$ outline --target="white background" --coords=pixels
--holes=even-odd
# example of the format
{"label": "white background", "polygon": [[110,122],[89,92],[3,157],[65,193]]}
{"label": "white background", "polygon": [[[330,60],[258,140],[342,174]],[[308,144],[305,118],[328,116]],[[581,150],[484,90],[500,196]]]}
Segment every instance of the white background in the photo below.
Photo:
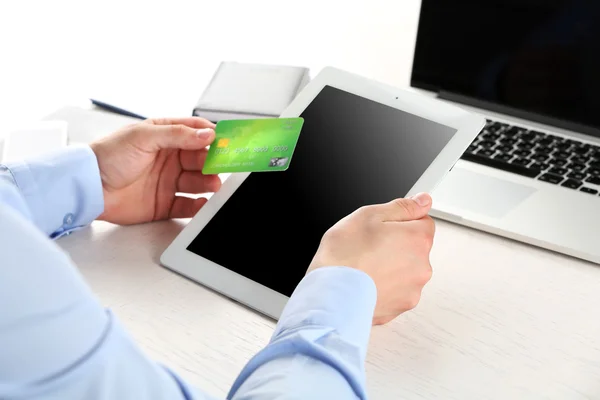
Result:
{"label": "white background", "polygon": [[224,60],[304,66],[311,68],[311,77],[327,64],[399,86],[408,85],[420,2],[416,0],[386,0],[354,1],[323,0],[295,1],[259,0],[245,1],[225,0],[205,1],[176,0],[162,1],[114,0],[100,1],[64,0],[42,1],[0,1],[0,135],[21,123],[45,116],[64,104],[78,104],[93,96],[150,116],[167,116],[188,115],[220,61]]}

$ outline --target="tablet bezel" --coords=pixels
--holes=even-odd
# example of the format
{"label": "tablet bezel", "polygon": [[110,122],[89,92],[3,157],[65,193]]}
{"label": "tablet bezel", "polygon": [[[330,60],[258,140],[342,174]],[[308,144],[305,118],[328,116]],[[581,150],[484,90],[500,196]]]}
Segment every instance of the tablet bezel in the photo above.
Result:
{"label": "tablet bezel", "polygon": [[[299,117],[325,86],[330,86],[427,119],[457,129],[456,133],[406,195],[410,196],[420,192],[432,192],[450,170],[485,125],[485,118],[457,107],[426,96],[393,87],[338,69],[327,67],[320,72],[301,92],[280,116],[283,117]],[[289,297],[187,250],[188,246],[228,199],[251,173],[240,173],[231,175],[224,183],[220,191],[215,193],[164,252],[160,259],[162,265],[190,279],[214,290],[274,319],[278,319]]]}

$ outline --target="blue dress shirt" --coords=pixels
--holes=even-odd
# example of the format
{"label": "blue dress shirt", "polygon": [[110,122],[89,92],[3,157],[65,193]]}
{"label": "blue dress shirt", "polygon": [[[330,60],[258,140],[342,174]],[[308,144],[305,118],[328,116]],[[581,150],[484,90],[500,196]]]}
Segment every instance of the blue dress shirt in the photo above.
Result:
{"label": "blue dress shirt", "polygon": [[[103,197],[96,157],[88,146],[68,148],[34,160],[0,167],[0,399],[119,399],[210,399],[208,395],[186,383],[172,371],[148,359],[119,323],[114,314],[104,308],[85,283],[67,254],[49,239],[66,235],[91,223],[103,210]],[[290,299],[278,323],[269,345],[249,361],[231,387],[227,399],[366,399],[364,362],[376,297],[376,289],[372,280],[363,272],[343,267],[327,267],[312,272],[303,279]]]}

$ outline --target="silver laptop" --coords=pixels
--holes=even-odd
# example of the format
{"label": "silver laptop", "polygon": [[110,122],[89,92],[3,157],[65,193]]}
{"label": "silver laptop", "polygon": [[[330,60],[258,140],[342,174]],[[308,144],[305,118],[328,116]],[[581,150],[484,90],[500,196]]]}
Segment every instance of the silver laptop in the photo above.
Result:
{"label": "silver laptop", "polygon": [[517,0],[472,1],[468,0],[422,0],[421,12],[410,86],[487,116],[487,125],[434,193],[434,216],[594,262],[600,263],[600,0],[565,0],[561,1]]}

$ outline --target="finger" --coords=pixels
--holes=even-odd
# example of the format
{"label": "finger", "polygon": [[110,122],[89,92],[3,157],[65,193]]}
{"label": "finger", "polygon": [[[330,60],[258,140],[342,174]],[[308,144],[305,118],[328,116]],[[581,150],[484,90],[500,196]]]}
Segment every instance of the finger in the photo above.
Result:
{"label": "finger", "polygon": [[[421,249],[427,249],[429,254],[434,243],[435,231],[435,225],[433,219],[428,216],[417,220],[407,221],[403,221],[401,225],[404,232],[408,233],[413,240],[420,240],[416,243],[419,243],[422,245]],[[392,225],[388,225],[392,230],[396,227]]]}
{"label": "finger", "polygon": [[215,129],[216,125],[212,122],[203,118],[195,117],[186,117],[182,118],[166,118],[150,119],[145,122],[155,125],[184,125],[196,129],[201,129],[208,128]]}
{"label": "finger", "polygon": [[393,316],[377,316],[379,317],[374,317],[372,321],[372,325],[376,326],[380,325],[384,325],[392,321],[395,317]]}
{"label": "finger", "polygon": [[198,150],[184,150],[180,151],[180,163],[183,170],[190,171],[201,171],[204,165],[208,152],[206,148]]}
{"label": "finger", "polygon": [[163,149],[199,150],[208,146],[214,141],[215,133],[212,128],[195,129],[182,124],[174,125],[155,125],[151,126],[152,130],[150,136],[146,130],[140,133],[145,136],[138,138],[149,147],[156,151]]}
{"label": "finger", "polygon": [[202,172],[192,171],[183,171],[180,175],[177,182],[177,190],[178,192],[194,194],[201,193],[210,193],[218,191],[221,186],[221,181],[218,175],[203,175]]}
{"label": "finger", "polygon": [[430,216],[426,216],[420,220],[418,221],[423,223],[425,233],[431,236],[435,235],[436,226],[435,228],[435,221]]}
{"label": "finger", "polygon": [[200,198],[196,199],[180,196],[176,196],[170,211],[170,218],[190,218],[194,217],[197,212],[209,201],[205,198]]}
{"label": "finger", "polygon": [[433,268],[430,262],[428,262],[423,270],[423,274],[421,278],[421,282],[424,287],[428,282],[430,282],[433,276]]}
{"label": "finger", "polygon": [[384,221],[395,221],[399,222],[416,220],[426,217],[431,208],[432,202],[431,197],[425,193],[420,193],[411,198],[399,199],[380,205],[374,206],[374,210],[382,216]]}

